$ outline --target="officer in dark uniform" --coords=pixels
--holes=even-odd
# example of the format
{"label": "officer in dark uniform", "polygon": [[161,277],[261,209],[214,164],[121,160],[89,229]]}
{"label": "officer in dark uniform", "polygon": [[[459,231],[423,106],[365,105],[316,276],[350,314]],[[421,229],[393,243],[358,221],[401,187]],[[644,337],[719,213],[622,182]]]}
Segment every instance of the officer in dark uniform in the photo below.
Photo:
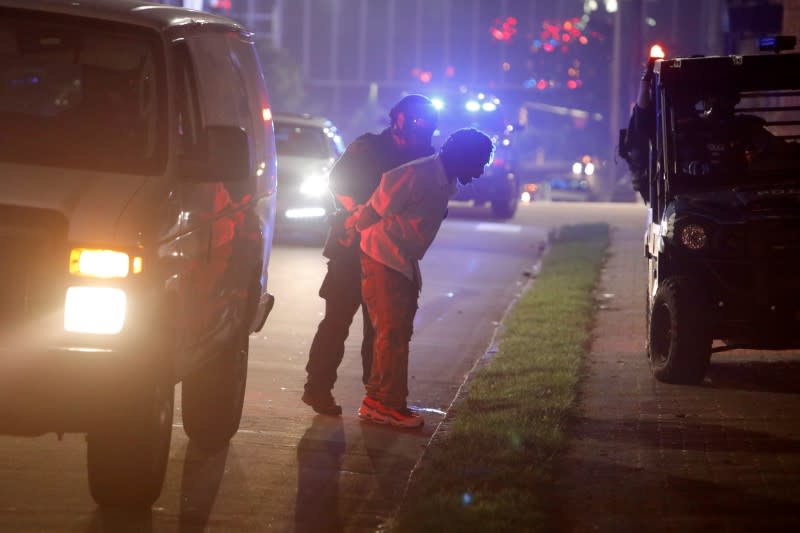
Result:
{"label": "officer in dark uniform", "polygon": [[331,392],[337,377],[337,369],[343,358],[345,340],[356,311],[361,307],[364,327],[361,351],[363,372],[362,379],[365,384],[369,378],[372,360],[374,333],[367,311],[361,299],[360,247],[357,232],[345,228],[344,221],[356,206],[367,201],[379,183],[384,172],[402,164],[435,153],[431,140],[437,125],[438,113],[431,100],[422,95],[412,94],[401,99],[390,111],[390,126],[378,134],[367,133],[354,140],[335,164],[330,174],[330,187],[341,210],[331,218],[331,229],[322,254],[328,258],[327,272],[318,293],[326,302],[325,315],[319,325],[311,346],[306,367],[307,377],[302,400],[320,414],[341,415],[341,408],[335,401]]}
{"label": "officer in dark uniform", "polygon": [[655,109],[651,102],[651,87],[655,58],[650,58],[643,73],[636,101],[633,107],[624,139],[621,139],[619,155],[627,162],[631,175],[633,189],[639,193],[645,202],[649,202],[649,188],[648,173],[650,144],[654,141],[655,127]]}

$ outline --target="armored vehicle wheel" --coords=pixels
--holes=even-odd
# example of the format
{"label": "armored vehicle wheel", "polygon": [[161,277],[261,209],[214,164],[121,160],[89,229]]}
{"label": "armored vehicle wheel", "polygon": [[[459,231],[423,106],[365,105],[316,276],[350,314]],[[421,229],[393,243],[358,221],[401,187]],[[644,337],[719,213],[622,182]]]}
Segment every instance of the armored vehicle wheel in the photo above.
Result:
{"label": "armored vehicle wheel", "polygon": [[647,346],[651,369],[657,379],[664,382],[679,384],[697,384],[703,381],[710,359],[711,353],[711,339],[705,319],[707,306],[702,291],[686,278],[677,277],[668,279],[658,288],[650,311]]}
{"label": "armored vehicle wheel", "polygon": [[171,437],[174,401],[174,386],[171,381],[165,379],[156,384],[145,385],[143,393],[131,396],[130,401],[124,404],[124,412],[112,423],[89,432],[87,436],[87,461],[89,486],[92,497],[101,506],[117,508],[138,509],[149,508],[159,497],[166,471]]}
{"label": "armored vehicle wheel", "polygon": [[214,451],[225,447],[238,430],[242,412],[246,383],[249,342],[249,335],[244,331],[240,331],[230,340],[224,352],[182,381],[182,413],[184,430],[188,437],[201,447],[207,450]]}

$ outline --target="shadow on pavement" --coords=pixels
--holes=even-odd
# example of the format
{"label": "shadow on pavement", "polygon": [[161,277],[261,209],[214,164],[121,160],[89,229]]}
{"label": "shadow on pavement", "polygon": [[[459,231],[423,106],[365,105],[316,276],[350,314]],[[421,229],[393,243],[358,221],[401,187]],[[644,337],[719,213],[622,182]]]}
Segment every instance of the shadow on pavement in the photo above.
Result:
{"label": "shadow on pavement", "polygon": [[800,360],[792,361],[712,361],[706,375],[710,387],[720,389],[732,389],[791,394],[800,394]]}
{"label": "shadow on pavement", "polygon": [[[768,495],[761,493],[753,487],[742,489],[708,481],[685,477],[676,472],[653,471],[616,464],[610,457],[608,462],[577,460],[574,469],[583,473],[582,485],[577,488],[559,487],[553,500],[556,520],[553,531],[586,532],[590,531],[613,532],[649,531],[654,532],[725,531],[748,532],[797,531],[800,519],[796,504],[788,498],[784,500],[776,494]],[[564,507],[560,496],[565,490],[581,503]]]}
{"label": "shadow on pavement", "polygon": [[718,425],[699,422],[694,420],[691,415],[677,415],[674,419],[662,418],[650,420],[635,419],[613,420],[600,420],[581,417],[576,417],[570,421],[571,433],[583,439],[593,439],[604,445],[620,446],[627,450],[631,443],[654,449],[667,449],[705,452],[712,449],[715,453],[741,451],[751,453],[795,453],[800,447],[800,441],[776,436],[770,433],[737,428],[730,425]]}
{"label": "shadow on pavement", "polygon": [[87,528],[85,533],[151,533],[153,529],[152,511],[149,509],[138,511],[128,511],[108,509],[97,507]]}
{"label": "shadow on pavement", "polygon": [[199,533],[205,531],[211,511],[217,496],[224,473],[229,450],[229,445],[217,452],[208,452],[199,447],[189,440],[187,446],[181,483],[179,529],[180,533]]}
{"label": "shadow on pavement", "polygon": [[333,533],[344,531],[339,511],[339,479],[343,456],[346,448],[346,441],[342,418],[317,415],[297,445],[298,471],[298,482],[295,512],[295,533]]}

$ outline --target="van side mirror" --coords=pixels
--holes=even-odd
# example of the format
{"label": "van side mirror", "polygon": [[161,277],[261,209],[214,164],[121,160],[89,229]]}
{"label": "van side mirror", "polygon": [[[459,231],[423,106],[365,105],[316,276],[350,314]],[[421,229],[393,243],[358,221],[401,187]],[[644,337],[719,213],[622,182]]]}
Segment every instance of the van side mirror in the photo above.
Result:
{"label": "van side mirror", "polygon": [[201,157],[181,160],[181,175],[185,178],[192,181],[239,181],[244,180],[250,175],[250,163],[249,144],[247,134],[242,128],[233,126],[208,126],[205,131],[205,150]]}

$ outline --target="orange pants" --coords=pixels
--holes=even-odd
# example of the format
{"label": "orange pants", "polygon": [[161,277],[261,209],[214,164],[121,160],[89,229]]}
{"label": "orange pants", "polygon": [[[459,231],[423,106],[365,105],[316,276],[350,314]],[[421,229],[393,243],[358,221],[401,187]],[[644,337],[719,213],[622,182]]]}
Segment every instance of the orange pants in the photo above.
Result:
{"label": "orange pants", "polygon": [[406,399],[408,395],[408,361],[410,340],[413,333],[413,322],[418,306],[419,290],[417,284],[401,273],[390,268],[362,253],[361,257],[362,297],[367,307],[374,330],[373,360],[369,379],[366,385],[367,395],[390,407],[401,409],[406,407]]}

